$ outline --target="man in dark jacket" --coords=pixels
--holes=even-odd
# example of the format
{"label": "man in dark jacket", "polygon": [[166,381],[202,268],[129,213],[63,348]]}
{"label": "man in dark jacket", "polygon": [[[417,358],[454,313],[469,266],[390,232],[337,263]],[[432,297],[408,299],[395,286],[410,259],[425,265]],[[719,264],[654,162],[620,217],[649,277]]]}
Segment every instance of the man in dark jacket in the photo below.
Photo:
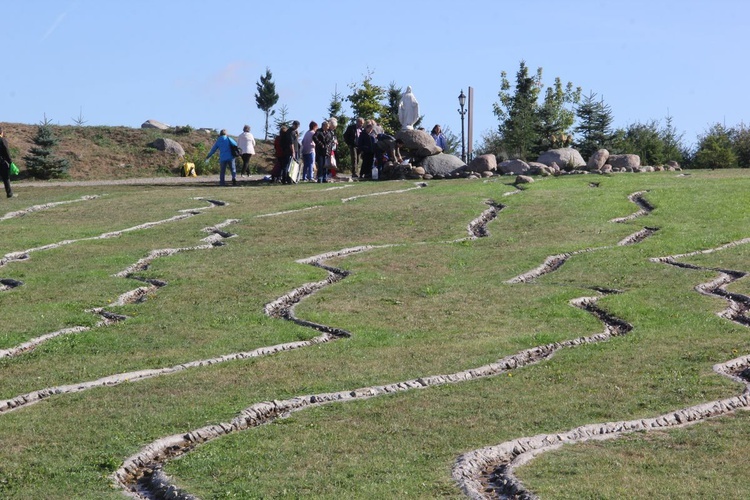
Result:
{"label": "man in dark jacket", "polygon": [[281,150],[283,155],[281,165],[281,173],[282,183],[287,184],[291,184],[292,180],[287,169],[290,162],[293,158],[296,159],[298,155],[298,130],[300,123],[299,121],[295,120],[286,132],[282,134],[280,140]]}
{"label": "man in dark jacket", "polygon": [[7,143],[4,137],[3,130],[0,126],[0,177],[2,179],[8,199],[11,198],[13,195],[10,183],[10,165],[12,161]]}
{"label": "man in dark jacket", "polygon": [[349,148],[351,165],[352,165],[352,176],[357,177],[357,168],[360,158],[360,152],[357,146],[358,139],[364,127],[364,118],[358,117],[355,122],[351,123],[346,129],[343,136],[345,142]]}

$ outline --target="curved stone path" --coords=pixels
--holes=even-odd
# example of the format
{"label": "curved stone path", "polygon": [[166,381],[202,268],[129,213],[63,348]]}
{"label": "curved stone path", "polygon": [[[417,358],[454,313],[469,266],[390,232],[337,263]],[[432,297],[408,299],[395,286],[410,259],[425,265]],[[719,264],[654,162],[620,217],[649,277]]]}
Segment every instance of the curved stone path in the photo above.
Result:
{"label": "curved stone path", "polygon": [[[163,438],[144,447],[140,452],[126,460],[114,475],[114,480],[130,494],[144,498],[194,498],[187,493],[177,490],[161,471],[163,464],[172,458],[188,452],[198,445],[229,433],[247,429],[284,417],[295,411],[335,402],[343,402],[498,375],[548,358],[559,349],[608,340],[611,336],[627,334],[633,327],[596,306],[599,296],[616,292],[612,290],[597,290],[598,296],[575,299],[570,305],[586,310],[601,320],[605,327],[604,333],[526,349],[487,365],[447,375],[435,375],[391,384],[330,393],[300,396],[286,400],[257,403],[244,410],[232,421],[208,426],[186,433]],[[593,439],[652,426],[671,425],[670,416],[661,416],[654,419],[615,423],[611,432],[608,424],[599,424],[597,435],[585,425],[562,435],[525,438],[461,455],[454,466],[454,477],[464,492],[471,497],[484,498],[488,496],[529,495],[512,475],[512,468],[536,454],[573,439]],[[174,372],[182,369],[277,352],[351,336],[350,332],[296,318],[293,307],[308,295],[348,277],[348,271],[325,265],[326,260],[396,245],[353,247],[296,261],[325,269],[329,275],[323,280],[303,285],[266,305],[265,313],[272,317],[283,318],[319,331],[320,335],[308,341],[261,348],[247,353],[238,353],[209,360],[196,361],[175,367],[116,375],[91,382],[100,385],[110,385],[124,381],[117,378],[126,375],[130,381]],[[110,306],[138,301],[153,288],[164,285],[139,278],[134,274],[147,267],[153,259],[172,253],[156,250],[116,276],[146,281],[148,285],[126,293]],[[674,413],[677,423],[714,416],[717,406],[730,410],[747,405],[747,396],[709,403]],[[739,279],[744,273],[728,270],[725,277],[705,286],[706,293],[724,297],[732,304],[727,310],[742,310],[743,315],[750,306],[750,299],[741,302],[746,308],[736,306],[738,294],[716,292],[733,279]],[[488,201],[490,207],[468,225],[469,239],[485,236],[487,224],[503,207]],[[541,267],[515,283],[522,283],[557,269],[569,257],[595,248],[549,257]],[[750,355],[714,367],[719,372],[737,379],[750,362]],[[652,234],[657,228],[645,228],[618,243],[622,245],[635,244]],[[651,209],[640,192],[629,198],[641,207],[637,216],[646,215]],[[223,238],[229,235],[215,228],[213,236]],[[663,259],[672,260],[682,256],[673,256]],[[495,485],[493,481],[504,483],[502,487]],[[611,222],[624,222],[632,217]],[[508,457],[512,458],[504,464],[500,464]],[[488,479],[488,468],[493,471]]]}
{"label": "curved stone path", "polygon": [[[715,372],[745,385],[745,389],[741,395],[688,407],[647,419],[589,424],[556,434],[545,434],[515,439],[501,444],[472,451],[461,456],[454,465],[453,476],[467,495],[474,499],[497,498],[515,498],[526,499],[537,498],[514,476],[514,469],[528,462],[541,453],[556,449],[565,444],[571,444],[594,440],[614,439],[636,431],[661,430],[689,425],[750,407],[750,356],[743,356],[713,366]],[[750,237],[714,248],[649,260],[686,269],[718,272],[719,276],[711,281],[697,285],[694,289],[702,294],[724,299],[729,306],[717,315],[744,326],[750,326],[750,318],[746,315],[750,309],[750,297],[742,294],[728,292],[725,287],[748,274],[742,271],[711,268],[678,262],[679,258],[715,252],[750,242]],[[633,216],[615,219],[610,222],[623,222],[648,214],[653,208],[643,197],[644,192],[631,194],[630,199],[642,208]],[[654,233],[656,228],[647,228],[623,240],[620,244],[635,244]],[[527,274],[536,276],[556,270],[562,264],[553,258],[547,258],[552,261]],[[601,318],[606,328],[609,319]]]}
{"label": "curved stone path", "polygon": [[[209,205],[203,207],[180,210],[180,215],[161,220],[149,222],[116,231],[104,233],[97,236],[66,240],[24,250],[9,253],[0,258],[0,268],[12,262],[18,262],[28,260],[31,253],[58,248],[62,246],[88,241],[113,238],[129,232],[146,229],[181,220],[201,214],[206,209],[226,205],[224,201],[212,200],[205,200]],[[65,328],[42,335],[9,349],[0,349],[0,359],[7,357],[13,357],[30,351],[47,341],[60,336],[88,331],[91,327],[79,326]],[[96,308],[89,311],[102,317],[101,321],[94,326],[96,327],[104,326],[126,318],[107,311],[103,308]],[[124,295],[111,305],[121,305],[125,303],[131,303],[135,301],[129,294],[142,296],[158,284],[153,284],[148,290],[142,288]],[[40,210],[41,206],[48,208],[69,202],[56,202],[32,207],[14,213],[21,213],[25,214]],[[0,291],[22,285],[21,282],[6,279],[0,281],[6,288],[0,288]],[[166,249],[153,252],[169,254],[190,249]],[[76,201],[80,201],[96,199],[96,196],[86,196]],[[120,272],[117,277],[127,277]],[[206,228],[210,230],[214,229],[217,233],[219,228]],[[122,273],[132,274],[128,269]],[[203,240],[213,245],[214,241]],[[5,284],[12,281],[12,286]],[[199,201],[204,198],[194,198]],[[208,239],[216,238],[213,236]]]}
{"label": "curved stone path", "polygon": [[[596,306],[597,297],[583,297],[571,302],[573,306],[586,310],[603,321],[606,330],[602,333],[534,347],[503,358],[494,363],[446,375],[436,375],[379,386],[366,387],[332,393],[304,395],[284,400],[269,401],[255,404],[244,410],[232,421],[211,425],[185,433],[162,438],[148,445],[136,454],[128,458],[114,474],[115,481],[131,493],[141,498],[193,498],[190,494],[177,489],[163,473],[162,468],[167,461],[187,453],[199,445],[227,434],[256,427],[305,409],[322,405],[366,399],[383,395],[495,376],[547,359],[560,349],[605,341],[613,336],[625,334],[633,328],[629,324],[610,315]],[[303,299],[321,288],[337,282],[348,276],[348,271],[324,265],[326,260],[393,245],[355,247],[299,260],[298,263],[314,265],[326,269],[329,274],[325,280],[300,287],[268,304],[265,311],[269,316],[282,318],[323,331],[328,327],[301,320],[294,315],[293,307]],[[469,239],[487,236],[486,224],[496,217],[503,206],[490,201],[490,207],[468,224]],[[336,331],[335,335],[342,337],[352,335],[345,331]],[[598,290],[601,294],[616,293],[616,291]]]}
{"label": "curved stone path", "polygon": [[[513,474],[514,468],[526,463],[541,453],[556,449],[563,445],[595,440],[614,439],[637,431],[664,430],[693,424],[715,417],[729,414],[737,410],[750,408],[750,354],[715,365],[713,371],[743,384],[745,388],[741,395],[683,408],[650,418],[624,421],[589,424],[556,434],[544,434],[516,439],[494,446],[481,449],[462,455],[454,467],[454,476],[468,497],[476,499],[493,498],[537,498],[527,490]],[[744,326],[750,326],[750,318],[746,315],[750,307],[750,296],[728,292],[725,287],[748,274],[746,272],[711,268],[676,262],[677,258],[704,253],[709,253],[750,242],[750,239],[743,239],[720,247],[679,255],[651,259],[652,261],[687,269],[718,272],[719,276],[711,281],[697,285],[695,289],[700,293],[726,300],[729,306],[717,315]]]}
{"label": "curved stone path", "polygon": [[100,197],[97,195],[89,195],[87,196],[83,196],[78,199],[65,201],[53,202],[33,206],[17,211],[7,213],[0,218],[0,221],[23,216],[31,213],[48,209],[61,205],[79,202],[82,201],[91,201]]}

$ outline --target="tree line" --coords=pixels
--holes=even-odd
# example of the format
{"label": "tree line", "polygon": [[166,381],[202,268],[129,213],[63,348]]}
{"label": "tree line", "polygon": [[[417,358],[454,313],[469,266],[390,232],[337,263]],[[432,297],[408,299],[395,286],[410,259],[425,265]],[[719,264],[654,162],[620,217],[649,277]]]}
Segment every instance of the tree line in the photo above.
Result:
{"label": "tree line", "polygon": [[[546,150],[562,147],[575,147],[585,159],[599,149],[606,149],[613,154],[638,154],[643,165],[662,165],[674,160],[685,168],[750,168],[750,127],[742,123],[732,127],[717,123],[699,136],[696,146],[686,146],[683,133],[676,128],[673,117],[668,114],[664,119],[633,123],[624,128],[613,128],[614,113],[604,99],[592,91],[583,96],[581,88],[555,78],[553,85],[545,88],[542,79],[542,67],[532,74],[522,59],[513,84],[505,71],[501,72],[501,87],[493,111],[499,122],[497,129],[486,133],[474,148],[476,154],[494,154],[503,159],[534,160]],[[373,84],[373,73],[368,71],[361,82],[350,84],[351,93],[346,98],[337,92],[332,96],[327,115],[336,117],[339,123],[347,125],[356,116],[375,119],[391,134],[400,128],[397,112],[402,93],[401,88],[392,81],[387,88]],[[266,115],[266,138],[268,134],[268,118],[274,114],[273,108],[279,100],[269,68],[257,84],[256,104]],[[458,138],[446,127],[442,127],[449,143],[448,154],[458,150]],[[348,101],[354,117],[348,117],[343,111],[344,100]],[[278,127],[286,122],[285,111],[274,124]]]}

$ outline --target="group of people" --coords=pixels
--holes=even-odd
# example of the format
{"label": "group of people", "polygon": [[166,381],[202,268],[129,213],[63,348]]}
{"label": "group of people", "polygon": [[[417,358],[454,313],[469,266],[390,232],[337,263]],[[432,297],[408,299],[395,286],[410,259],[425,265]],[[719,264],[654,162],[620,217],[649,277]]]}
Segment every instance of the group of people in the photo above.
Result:
{"label": "group of people", "polygon": [[[336,170],[338,142],[335,131],[338,126],[337,118],[332,117],[319,124],[313,120],[300,140],[300,121],[294,120],[290,126],[282,125],[274,142],[276,161],[271,177],[272,182],[293,183],[288,168],[292,161],[302,162],[301,182],[310,182],[327,183]],[[373,119],[368,120],[358,117],[348,125],[343,134],[343,139],[349,150],[352,177],[363,179],[377,178],[387,161],[400,164],[404,161],[401,155],[402,141],[384,132],[383,128]],[[247,124],[236,141],[228,136],[226,130],[221,130],[220,134],[207,156],[206,163],[217,150],[219,152],[220,168],[220,185],[227,185],[225,180],[227,169],[231,172],[232,186],[237,184],[235,158],[232,150],[236,147],[240,148],[242,163],[240,175],[250,175],[249,161],[255,153],[255,140]],[[435,125],[430,133],[438,146],[445,150],[448,144],[439,124]]]}
{"label": "group of people", "polygon": [[237,175],[234,148],[239,148],[240,157],[243,163],[241,168],[240,175],[250,175],[250,159],[255,153],[255,140],[251,132],[251,126],[245,125],[242,132],[238,137],[236,141],[228,136],[226,129],[222,129],[219,136],[205,158],[206,164],[216,151],[219,151],[220,171],[220,186],[226,186],[226,170],[230,169],[232,186],[237,184],[236,175]]}

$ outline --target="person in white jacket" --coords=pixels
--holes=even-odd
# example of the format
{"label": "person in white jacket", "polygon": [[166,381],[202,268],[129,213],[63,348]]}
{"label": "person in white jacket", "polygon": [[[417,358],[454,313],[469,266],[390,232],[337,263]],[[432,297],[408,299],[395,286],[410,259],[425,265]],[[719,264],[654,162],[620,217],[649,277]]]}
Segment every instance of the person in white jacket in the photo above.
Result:
{"label": "person in white jacket", "polygon": [[243,132],[238,137],[238,145],[242,152],[241,156],[243,163],[240,174],[241,176],[246,174],[249,178],[250,172],[249,162],[251,158],[255,153],[255,140],[253,136],[250,132],[251,128],[248,124],[243,127]]}

